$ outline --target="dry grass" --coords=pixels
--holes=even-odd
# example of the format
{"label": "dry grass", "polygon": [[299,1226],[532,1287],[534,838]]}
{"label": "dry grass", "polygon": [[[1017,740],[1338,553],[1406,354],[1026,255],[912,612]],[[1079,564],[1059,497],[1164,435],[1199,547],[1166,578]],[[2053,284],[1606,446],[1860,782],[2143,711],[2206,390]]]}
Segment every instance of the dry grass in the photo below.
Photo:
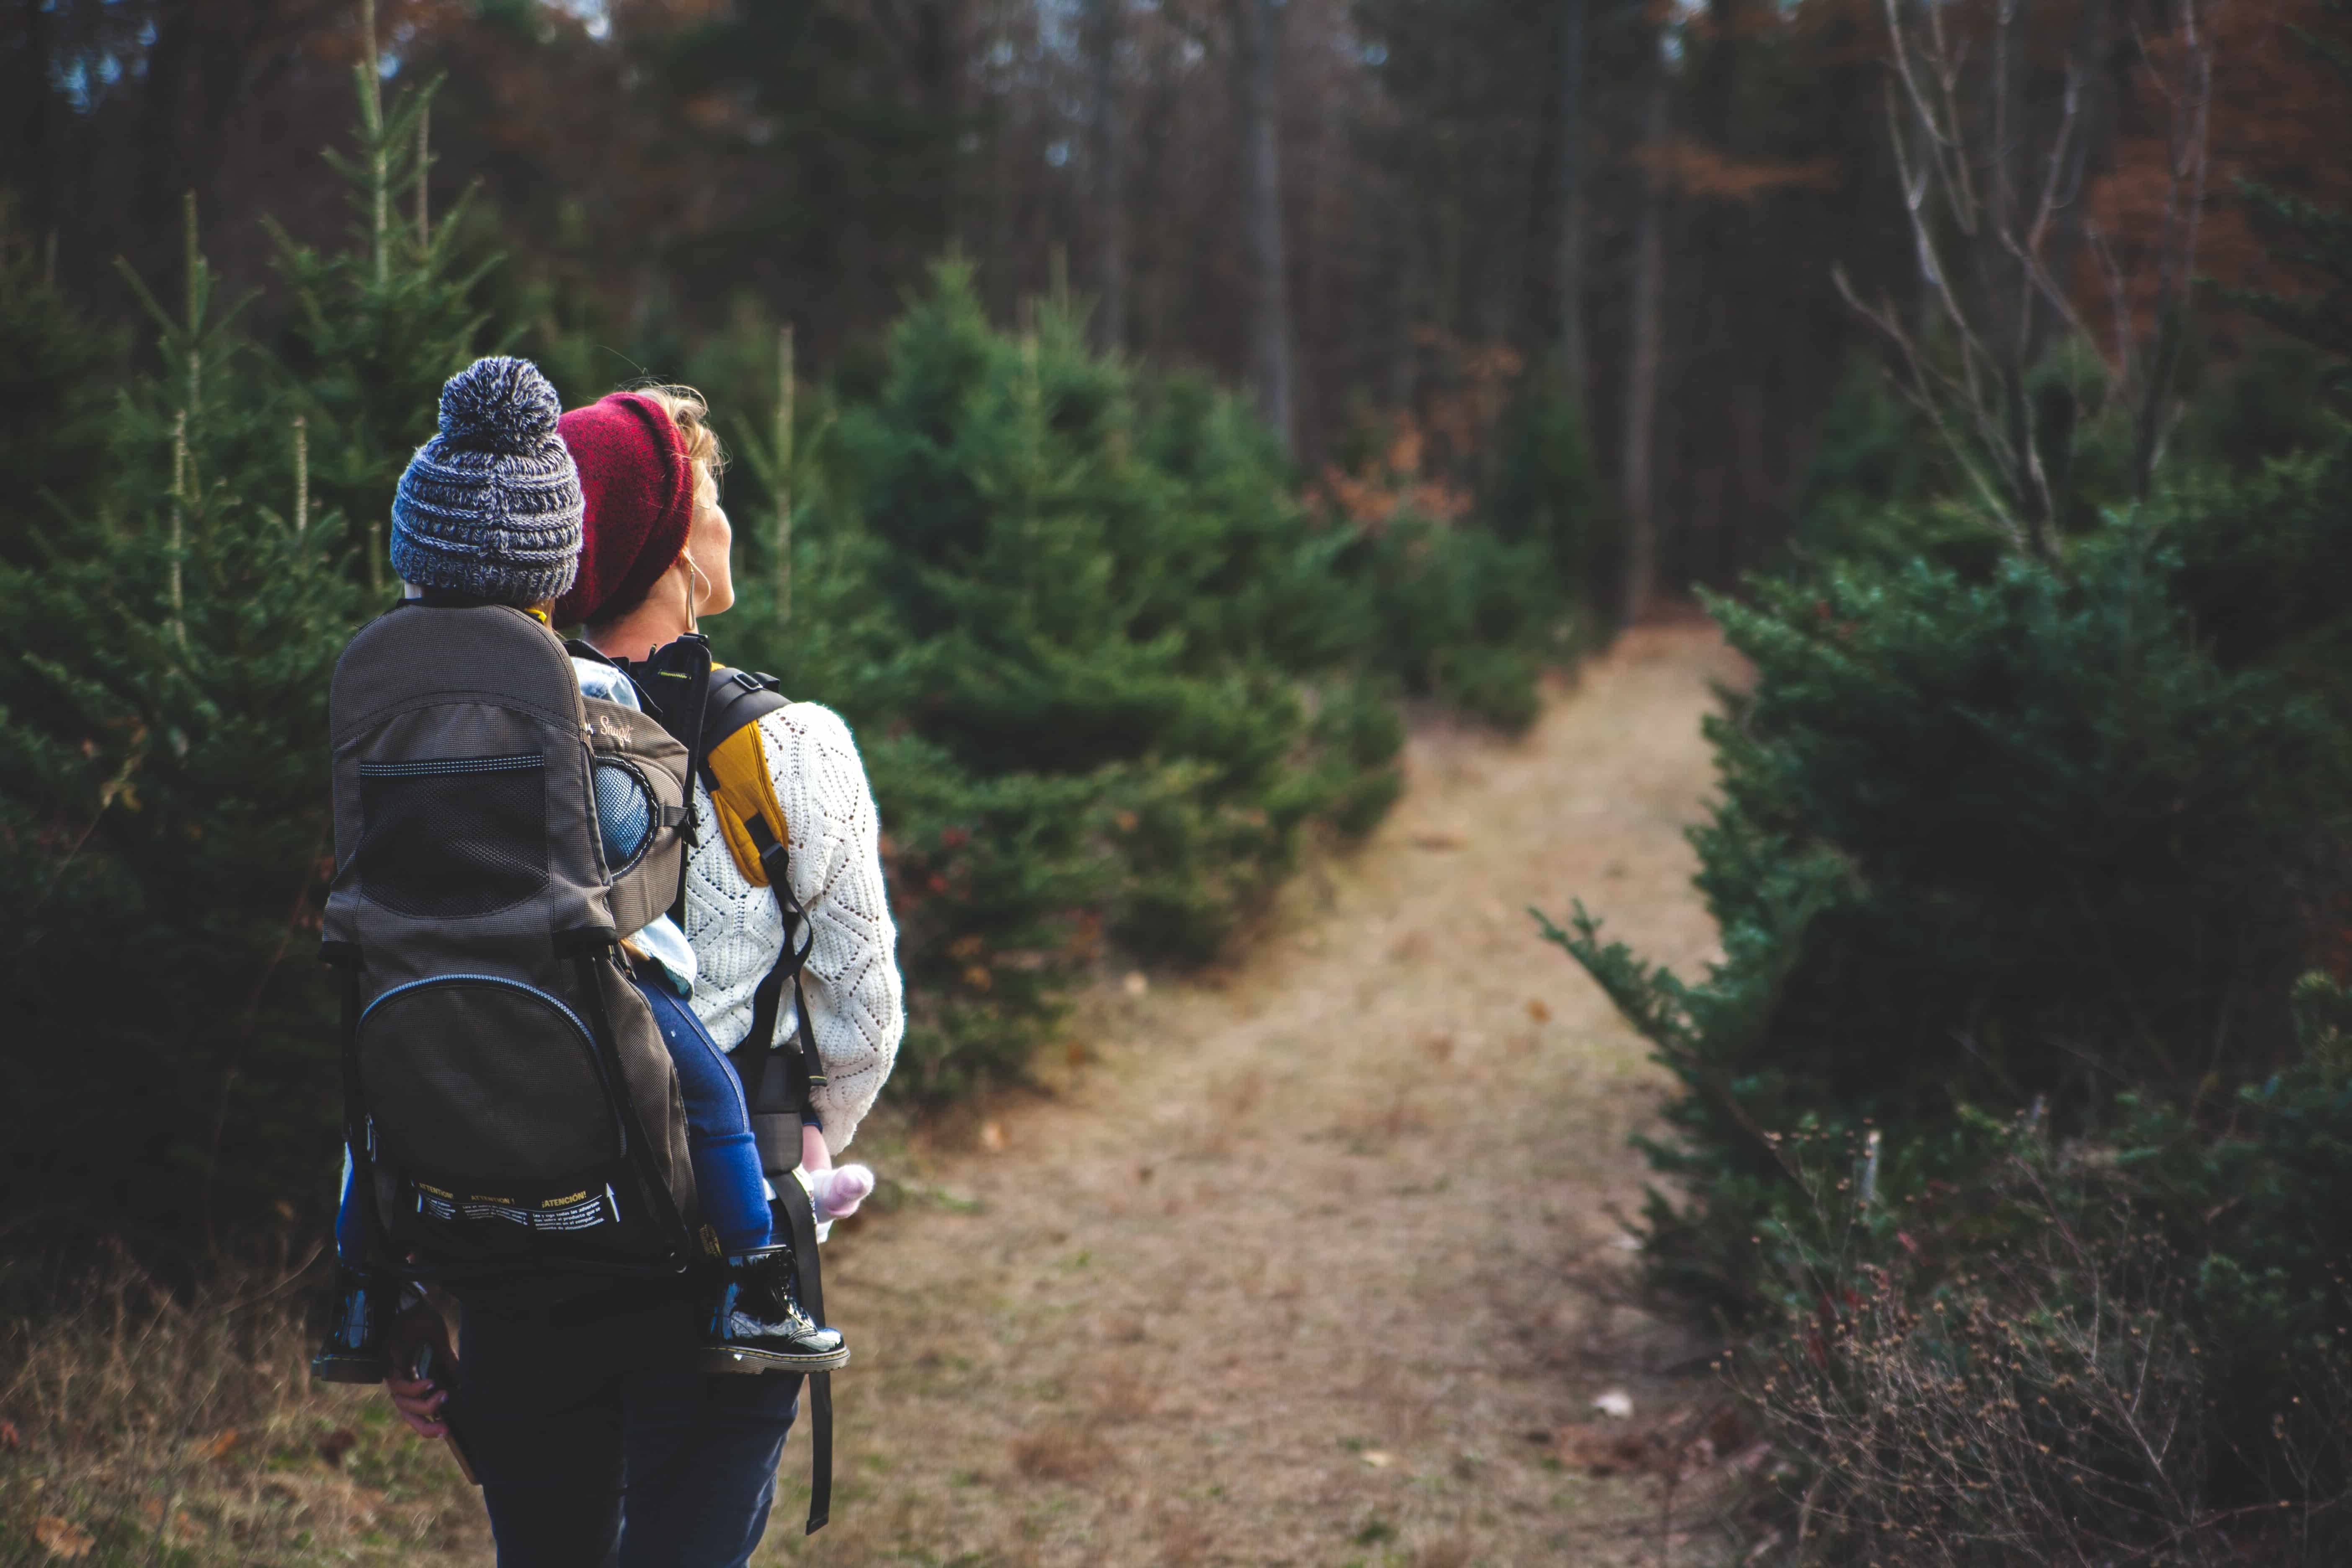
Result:
{"label": "dry grass", "polygon": [[1115,1457],[1097,1430],[1084,1425],[1056,1422],[1018,1438],[1010,1448],[1014,1469],[1030,1479],[1073,1483],[1087,1482],[1116,1463]]}
{"label": "dry grass", "polygon": [[446,1458],[395,1434],[382,1401],[365,1393],[310,1385],[297,1274],[233,1270],[189,1296],[171,1291],[120,1257],[79,1291],[80,1310],[7,1324],[0,1345],[0,1564],[266,1564],[311,1563],[330,1545],[341,1561],[416,1563],[472,1548],[479,1537],[477,1505]]}

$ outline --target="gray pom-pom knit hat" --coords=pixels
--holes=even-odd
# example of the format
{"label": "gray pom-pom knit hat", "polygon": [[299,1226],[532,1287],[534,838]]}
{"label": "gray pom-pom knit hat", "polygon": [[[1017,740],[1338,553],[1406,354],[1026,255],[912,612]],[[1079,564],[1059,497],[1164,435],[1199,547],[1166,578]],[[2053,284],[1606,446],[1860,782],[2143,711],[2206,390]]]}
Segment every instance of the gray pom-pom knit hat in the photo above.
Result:
{"label": "gray pom-pom knit hat", "polygon": [[392,508],[390,563],[399,576],[413,585],[526,606],[560,597],[573,582],[583,537],[583,499],[575,465],[556,427],[562,406],[554,389],[534,364],[518,358],[492,355],[479,360],[446,382],[440,395],[438,433],[416,451],[401,477]]}

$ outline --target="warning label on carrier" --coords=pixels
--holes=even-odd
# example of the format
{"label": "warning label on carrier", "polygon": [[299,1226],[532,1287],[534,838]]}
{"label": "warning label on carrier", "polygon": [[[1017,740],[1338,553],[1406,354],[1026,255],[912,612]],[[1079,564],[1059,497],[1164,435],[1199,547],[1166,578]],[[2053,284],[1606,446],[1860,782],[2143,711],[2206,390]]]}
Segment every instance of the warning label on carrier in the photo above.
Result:
{"label": "warning label on carrier", "polygon": [[604,1194],[583,1190],[533,1203],[499,1194],[457,1193],[417,1184],[417,1212],[429,1218],[446,1222],[468,1221],[506,1223],[534,1231],[568,1232],[589,1228],[605,1222],[610,1217]]}

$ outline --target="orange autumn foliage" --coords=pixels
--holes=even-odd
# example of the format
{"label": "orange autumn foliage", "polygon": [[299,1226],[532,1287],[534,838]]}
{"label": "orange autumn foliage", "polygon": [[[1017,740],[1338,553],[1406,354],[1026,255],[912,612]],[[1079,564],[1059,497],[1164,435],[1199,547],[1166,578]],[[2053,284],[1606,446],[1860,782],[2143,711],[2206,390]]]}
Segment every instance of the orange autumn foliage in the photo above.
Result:
{"label": "orange autumn foliage", "polygon": [[[2342,158],[2343,82],[2294,31],[2325,27],[2330,13],[2326,0],[2232,0],[2208,12],[2213,56],[2208,167],[2194,268],[2196,275],[2231,288],[2298,289],[2304,285],[2274,259],[2237,187],[2248,179],[2333,206],[2352,205],[2352,167]],[[2092,226],[2105,240],[2115,261],[2116,277],[2105,276],[2096,256],[2085,255],[2074,286],[2087,320],[2106,320],[2119,292],[2135,333],[2151,333],[2158,284],[2158,252],[2173,184],[2168,140],[2169,100],[2182,77],[2179,40],[2168,37],[2151,40],[2114,148],[2111,168],[2093,184],[2086,201]]]}
{"label": "orange autumn foliage", "polygon": [[1400,512],[1408,511],[1448,522],[1467,514],[1473,502],[1468,493],[1423,471],[1427,458],[1425,431],[1412,414],[1401,411],[1391,416],[1391,437],[1378,460],[1351,473],[1334,464],[1326,467],[1322,481],[1325,497],[1338,514],[1359,528],[1376,533]]}
{"label": "orange autumn foliage", "polygon": [[1836,160],[1822,157],[1800,163],[1735,157],[1695,142],[1675,139],[1660,146],[1639,149],[1632,155],[1636,163],[1663,175],[1674,189],[1689,195],[1733,200],[1749,205],[1765,197],[1793,190],[1832,191],[1837,189],[1842,175]]}
{"label": "orange autumn foliage", "polygon": [[1469,342],[1434,328],[1422,327],[1413,331],[1421,383],[1410,406],[1380,417],[1376,450],[1349,465],[1327,464],[1319,485],[1325,510],[1374,534],[1402,511],[1449,523],[1469,514],[1483,458],[1490,449],[1525,363],[1518,352],[1503,343]]}

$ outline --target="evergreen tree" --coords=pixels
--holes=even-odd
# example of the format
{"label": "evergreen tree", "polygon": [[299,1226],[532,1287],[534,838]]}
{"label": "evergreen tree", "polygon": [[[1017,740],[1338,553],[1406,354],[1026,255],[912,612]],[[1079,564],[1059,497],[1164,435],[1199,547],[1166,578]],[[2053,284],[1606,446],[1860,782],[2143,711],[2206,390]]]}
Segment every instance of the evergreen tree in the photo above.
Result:
{"label": "evergreen tree", "polygon": [[[18,608],[0,635],[0,893],[25,919],[8,959],[15,1020],[0,1056],[8,1081],[0,1140],[11,1203],[71,1227],[100,1226],[175,1248],[215,1244],[270,1203],[324,1189],[337,1113],[331,997],[310,958],[333,849],[327,808],[326,699],[335,658],[380,595],[382,532],[355,516],[380,517],[415,429],[429,426],[441,379],[465,360],[474,323],[444,251],[392,221],[340,258],[289,247],[286,259],[311,351],[296,375],[238,335],[200,252],[190,199],[184,297],[170,310],[135,276],[130,280],[154,321],[161,368],[121,398],[111,437],[113,476],[72,551],[0,567],[0,591]],[[378,116],[372,76],[362,72],[361,156],[342,164],[370,214],[404,175],[383,150],[416,100]]]}
{"label": "evergreen tree", "polygon": [[[1340,834],[1367,829],[1394,795],[1400,730],[1391,708],[1350,668],[1371,649],[1370,605],[1335,574],[1348,545],[1285,494],[1278,454],[1249,409],[1192,381],[1157,382],[1089,348],[1081,313],[1052,300],[1036,305],[1033,331],[1011,335],[989,327],[966,269],[949,266],[893,333],[888,374],[871,403],[847,409],[832,435],[821,526],[801,535],[793,620],[780,627],[761,583],[724,636],[730,658],[757,652],[796,694],[834,704],[857,724],[891,839],[892,895],[912,1005],[907,1073],[918,1092],[951,1093],[980,1077],[1017,1074],[1068,976],[1114,940],[1136,955],[1195,960],[1209,954],[1293,863],[1304,835],[1321,824]],[[772,487],[772,437],[752,465]]]}
{"label": "evergreen tree", "polygon": [[[1801,1213],[1810,1200],[1790,1179],[1782,1141],[1879,1128],[1912,1178],[1951,1158],[1955,1107],[2042,1108],[2063,1127],[2081,1128],[2125,1085],[2186,1095],[2210,1072],[2242,1080],[2271,1070],[2292,1047],[2284,1012],[2289,983],[2310,960],[2310,908],[2338,883],[2315,845],[2340,840],[2352,788],[2352,729],[2297,676],[2292,636],[2217,653],[2190,611],[2190,560],[2167,518],[2114,521],[2057,566],[2011,557],[1985,582],[1935,564],[1842,567],[1819,577],[1756,583],[1751,601],[1711,605],[1759,675],[1754,690],[1711,724],[1723,798],[1694,838],[1727,957],[1696,984],[1643,966],[1580,910],[1558,940],[1606,987],[1684,1086],[1666,1115],[1676,1137],[1648,1145],[1654,1164],[1693,1193],[1690,1209],[1653,1203],[1660,1267],[1732,1306],[1753,1303],[1760,1217]],[[2306,469],[2320,521],[2340,544],[2352,531],[2335,480]],[[2242,532],[2257,495],[2221,491],[2202,501],[2235,503],[2210,528]],[[2338,603],[2329,616],[2337,637],[2352,616]]]}
{"label": "evergreen tree", "polygon": [[[351,153],[326,152],[325,158],[342,178],[353,220],[346,247],[325,253],[298,243],[271,222],[281,272],[296,307],[287,358],[301,384],[314,482],[322,503],[358,521],[371,541],[381,543],[392,489],[411,452],[434,433],[439,385],[474,357],[486,323],[473,299],[495,258],[462,264],[465,201],[435,220],[429,205],[429,113],[438,81],[385,99],[372,59],[353,67],[358,112]],[[367,556],[370,585],[381,591],[383,550],[372,545]]]}

